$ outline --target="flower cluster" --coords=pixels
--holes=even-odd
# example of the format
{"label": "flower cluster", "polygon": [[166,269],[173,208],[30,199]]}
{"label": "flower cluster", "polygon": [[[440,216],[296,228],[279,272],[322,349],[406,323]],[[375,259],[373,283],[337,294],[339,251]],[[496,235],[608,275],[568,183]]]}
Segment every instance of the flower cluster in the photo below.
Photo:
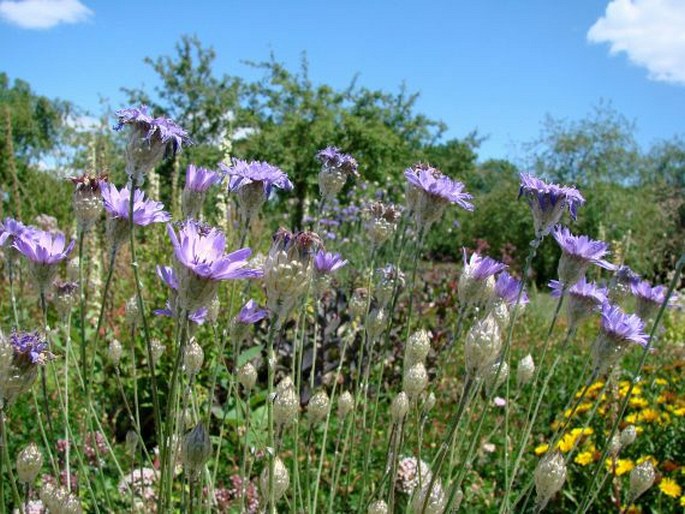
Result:
{"label": "flower cluster", "polygon": [[4,406],[9,406],[22,394],[30,389],[37,376],[39,367],[45,364],[52,356],[48,349],[48,344],[44,338],[36,332],[23,332],[13,331],[8,338],[0,332],[0,410]]}
{"label": "flower cluster", "polygon": [[318,152],[316,156],[322,166],[319,176],[319,186],[321,194],[324,199],[330,199],[336,196],[340,191],[344,185],[348,176],[356,177],[358,174],[357,170],[358,166],[357,161],[350,155],[343,153],[336,147],[328,147]]}

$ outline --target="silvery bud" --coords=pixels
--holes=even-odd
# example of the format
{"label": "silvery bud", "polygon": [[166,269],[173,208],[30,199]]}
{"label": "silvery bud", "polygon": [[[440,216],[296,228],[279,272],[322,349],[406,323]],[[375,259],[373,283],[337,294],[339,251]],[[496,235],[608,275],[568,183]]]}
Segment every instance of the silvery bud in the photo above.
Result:
{"label": "silvery bud", "polygon": [[[289,473],[287,468],[279,457],[275,457],[273,464],[273,489],[275,501],[278,501],[287,491],[290,484]],[[260,476],[260,487],[265,498],[268,498],[269,490],[270,464],[267,463]]]}
{"label": "silvery bud", "polygon": [[437,479],[433,484],[432,488],[429,495],[430,481],[424,485],[418,493],[414,495],[411,505],[411,510],[412,514],[444,514],[447,501],[441,482]]}
{"label": "silvery bud", "polygon": [[383,332],[387,323],[385,311],[382,309],[375,309],[370,312],[367,319],[366,328],[369,340],[373,341],[378,339]]}
{"label": "silvery bud", "polygon": [[654,468],[651,462],[647,460],[633,468],[630,473],[630,497],[633,502],[635,500],[648,490],[654,483],[656,476]]}
{"label": "silvery bud", "polygon": [[388,514],[389,510],[388,511],[388,506],[386,502],[382,500],[376,500],[369,505],[367,512],[367,514]]}
{"label": "silvery bud", "polygon": [[424,413],[427,413],[431,411],[434,407],[436,403],[436,398],[435,394],[431,391],[427,396],[424,402],[423,409]]}
{"label": "silvery bud", "polygon": [[620,443],[622,447],[628,446],[636,440],[637,436],[637,431],[635,425],[628,425],[621,431],[620,436]]}
{"label": "silvery bud", "polygon": [[407,367],[419,362],[424,362],[430,350],[430,345],[431,333],[426,330],[419,330],[411,335],[408,340],[405,350],[404,363]]}
{"label": "silvery bud", "polygon": [[26,484],[32,484],[43,466],[43,456],[38,446],[34,443],[30,443],[17,455],[16,465],[17,475],[20,481]]}
{"label": "silvery bud", "polygon": [[567,470],[563,456],[558,451],[546,453],[539,462],[535,470],[534,476],[537,496],[538,507],[538,511],[542,510],[550,499],[561,489],[566,479]]}
{"label": "silvery bud", "polygon": [[351,315],[355,318],[359,318],[363,316],[366,312],[368,304],[368,291],[364,288],[359,288],[354,291],[352,296],[349,301],[349,307]]}
{"label": "silvery bud", "polygon": [[113,366],[118,367],[123,353],[123,348],[121,343],[116,339],[112,339],[109,344],[108,351],[108,357],[111,362]]}
{"label": "silvery bud", "polygon": [[482,372],[486,390],[489,394],[498,388],[507,378],[509,374],[509,367],[506,361],[502,362],[497,360]]}
{"label": "silvery bud", "polygon": [[257,371],[252,363],[248,362],[238,370],[237,379],[240,384],[247,390],[251,390],[255,386],[258,376]]}
{"label": "silvery bud", "polygon": [[527,384],[532,380],[535,370],[535,365],[531,353],[522,358],[519,362],[517,369],[517,386],[521,387]]}
{"label": "silvery bud", "polygon": [[274,400],[273,411],[273,418],[276,426],[281,427],[290,425],[297,417],[299,410],[299,398],[294,386],[290,377],[286,375],[277,386]]}
{"label": "silvery bud", "polygon": [[410,400],[414,400],[418,395],[424,391],[428,383],[428,375],[425,367],[422,362],[418,362],[405,370],[403,378],[403,389],[407,394]]}
{"label": "silvery bud", "polygon": [[346,417],[354,408],[354,399],[349,391],[344,391],[341,395],[338,400],[338,417],[342,419]]}
{"label": "silvery bud", "polygon": [[201,421],[189,432],[184,436],[181,447],[181,460],[185,469],[188,474],[193,475],[199,473],[211,455],[212,451],[212,447],[210,438]]}
{"label": "silvery bud", "polygon": [[621,449],[621,443],[620,438],[618,434],[614,434],[614,435],[610,440],[608,444],[608,454],[614,457],[618,456]]}
{"label": "silvery bud", "polygon": [[166,350],[166,346],[161,343],[158,339],[153,339],[150,343],[150,348],[153,364],[156,365]]}
{"label": "silvery bud", "polygon": [[66,268],[67,280],[73,282],[79,282],[79,263],[80,261],[78,257],[74,257],[74,258],[67,260]]}
{"label": "silvery bud", "polygon": [[138,322],[140,318],[140,313],[136,295],[127,300],[125,307],[125,322],[130,325],[132,325]]}
{"label": "silvery bud", "polygon": [[403,391],[398,394],[393,400],[391,407],[391,414],[393,423],[399,424],[403,421],[409,410],[409,399],[406,393]]}
{"label": "silvery bud", "polygon": [[472,326],[467,335],[464,349],[466,368],[469,375],[473,377],[481,374],[496,360],[501,348],[501,335],[499,327],[493,317],[489,316],[484,319],[479,321]]}
{"label": "silvery bud", "polygon": [[204,359],[204,353],[200,345],[196,341],[195,339],[192,339],[185,349],[183,360],[184,368],[189,377],[193,377],[198,373],[202,366]]}
{"label": "silvery bud", "polygon": [[128,430],[126,434],[125,443],[126,450],[130,455],[134,455],[137,449],[138,444],[139,440],[138,436],[136,432],[132,430]]}
{"label": "silvery bud", "polygon": [[308,406],[308,411],[311,423],[315,424],[325,419],[329,411],[330,401],[326,391],[319,391],[310,398]]}

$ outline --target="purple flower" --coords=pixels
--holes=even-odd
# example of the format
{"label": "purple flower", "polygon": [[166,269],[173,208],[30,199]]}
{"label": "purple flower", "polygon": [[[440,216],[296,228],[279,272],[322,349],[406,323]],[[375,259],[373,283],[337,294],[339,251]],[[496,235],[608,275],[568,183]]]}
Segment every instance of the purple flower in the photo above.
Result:
{"label": "purple flower", "polygon": [[637,281],[630,284],[631,291],[637,302],[637,314],[643,319],[647,319],[651,317],[664,302],[666,299],[667,289],[664,285],[659,285],[652,287],[648,281]]}
{"label": "purple flower", "polygon": [[273,188],[276,187],[288,191],[292,190],[293,185],[284,172],[278,168],[266,162],[255,161],[249,162],[238,159],[234,159],[233,165],[230,167],[222,163],[219,164],[220,169],[229,177],[228,189],[233,193],[250,184],[257,184],[263,187],[264,195],[268,198]]}
{"label": "purple flower", "polygon": [[537,238],[543,237],[549,233],[553,226],[559,222],[563,213],[567,209],[572,219],[576,219],[578,207],[584,204],[585,200],[581,193],[574,187],[562,186],[555,184],[549,184],[531,175],[523,173],[520,175],[521,183],[519,191],[519,198],[525,195],[532,210]]}
{"label": "purple flower", "polygon": [[347,265],[349,261],[342,259],[342,256],[338,253],[333,253],[320,249],[316,254],[313,261],[316,272],[321,275],[331,274],[336,271]]}
{"label": "purple flower", "polygon": [[164,266],[158,265],[156,268],[157,275],[167,286],[173,290],[178,290],[178,280],[176,276],[175,272],[173,268],[169,266]]}
{"label": "purple flower", "polygon": [[21,234],[27,231],[35,231],[34,227],[25,225],[21,222],[7,216],[3,221],[0,221],[0,247],[6,244],[11,245],[16,238]]}
{"label": "purple flower", "polygon": [[644,323],[637,315],[633,314],[629,315],[623,312],[620,307],[614,306],[607,302],[601,306],[601,329],[603,333],[615,343],[629,343],[638,344],[644,347],[648,345],[649,337],[644,331]]}
{"label": "purple flower", "polygon": [[[591,282],[587,282],[584,276],[579,281],[567,290],[566,293],[568,299],[567,310],[570,326],[575,327],[580,321],[588,316],[594,309],[605,304],[608,300],[608,290]],[[564,294],[564,285],[561,281],[553,280],[548,284],[552,291],[551,296],[559,298]]]}
{"label": "purple flower", "polygon": [[474,252],[468,260],[466,254],[466,249],[463,250],[464,264],[464,268],[460,277],[458,285],[458,296],[462,305],[472,304],[487,303],[491,298],[494,291],[495,282],[494,275],[504,270],[507,266],[489,257],[484,257]]}
{"label": "purple flower", "polygon": [[52,233],[36,229],[31,231],[25,231],[19,234],[14,240],[13,247],[21,253],[33,263],[44,265],[53,265],[58,263],[65,259],[74,247],[75,242],[73,239],[65,249],[66,240],[65,235],[60,232]]}
{"label": "purple flower", "polygon": [[[168,266],[162,266],[158,265],[156,268],[157,276],[173,291],[171,299],[167,300],[165,309],[158,309],[154,311],[155,314],[175,318],[177,314],[175,306],[179,283],[173,268]],[[206,319],[208,311],[207,307],[201,307],[187,316],[189,320],[199,325],[203,324]]]}
{"label": "purple flower", "polygon": [[[133,218],[133,223],[140,226],[146,226],[152,223],[163,222],[169,221],[171,218],[170,214],[164,210],[164,205],[160,202],[145,198],[144,192],[137,188],[134,193]],[[103,198],[105,209],[110,217],[120,219],[129,220],[130,198],[130,188],[126,186],[120,190],[117,190],[116,186],[110,183],[105,183],[101,185],[101,193]]]}
{"label": "purple flower", "polygon": [[37,332],[21,332],[13,331],[10,336],[9,341],[14,353],[14,362],[19,363],[35,365],[42,365],[53,356],[48,350],[48,342]]}
{"label": "purple flower", "polygon": [[474,206],[468,201],[474,198],[470,194],[464,191],[465,187],[463,183],[452,179],[444,175],[438,170],[434,168],[410,168],[405,171],[405,177],[411,186],[422,191],[435,199],[441,199],[459,206],[468,211],[474,211]]}
{"label": "purple flower", "polygon": [[[515,306],[521,285],[521,281],[512,276],[507,271],[502,271],[497,277],[494,290],[496,296],[503,301],[510,307]],[[519,305],[525,305],[529,303],[529,299],[527,294],[524,289],[519,300]]]}
{"label": "purple flower", "polygon": [[146,105],[142,105],[138,108],[128,108],[116,111],[114,115],[118,118],[118,122],[114,129],[119,131],[125,126],[129,125],[133,127],[135,132],[142,134],[147,143],[151,145],[157,141],[169,146],[172,153],[176,153],[182,146],[191,143],[186,131],[169,118],[159,117],[154,118],[148,114],[148,109]]}
{"label": "purple flower", "polygon": [[348,175],[357,176],[358,174],[358,163],[351,155],[343,153],[337,148],[332,146],[330,146],[317,153],[316,157],[323,166],[330,169],[339,169]]}
{"label": "purple flower", "polygon": [[215,171],[200,167],[190,164],[187,169],[185,187],[188,190],[200,193],[204,193],[212,186],[219,183],[221,180],[221,175]]}
{"label": "purple flower", "polygon": [[558,265],[559,280],[568,287],[572,286],[582,278],[590,264],[594,264],[606,269],[614,270],[615,266],[603,259],[608,253],[608,244],[604,242],[591,239],[586,235],[574,236],[569,229],[558,224],[552,231],[552,234],[562,250],[562,255]]}
{"label": "purple flower", "polygon": [[482,256],[475,252],[471,255],[470,259],[467,259],[466,253],[466,249],[463,249],[464,267],[469,269],[470,276],[475,280],[482,281],[502,271],[508,266],[487,256]]}
{"label": "purple flower", "polygon": [[167,225],[167,230],[173,246],[177,262],[176,271],[178,279],[178,292],[181,307],[191,312],[202,306],[207,306],[215,296],[219,281],[235,279],[257,278],[262,276],[262,270],[247,268],[247,260],[253,252],[247,247],[225,255],[226,240],[224,234],[215,228],[203,226],[194,221],[187,221],[180,226],[177,235],[172,225]]}
{"label": "purple flower", "polygon": [[251,298],[241,309],[235,318],[236,322],[247,325],[248,324],[253,324],[267,317],[268,311],[260,308],[256,302]]}
{"label": "purple flower", "polygon": [[[188,320],[198,325],[202,325],[206,321],[208,310],[206,307],[200,307],[200,308],[188,315]],[[155,315],[169,317],[174,319],[177,315],[176,311],[174,308],[171,300],[167,300],[165,309],[157,309],[153,311]]]}

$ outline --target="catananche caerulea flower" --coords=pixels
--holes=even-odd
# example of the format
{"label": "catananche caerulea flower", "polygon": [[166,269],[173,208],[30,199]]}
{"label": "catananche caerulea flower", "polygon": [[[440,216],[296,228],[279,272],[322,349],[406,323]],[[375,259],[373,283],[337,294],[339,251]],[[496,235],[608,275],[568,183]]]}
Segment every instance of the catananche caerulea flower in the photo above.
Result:
{"label": "catananche caerulea flower", "polygon": [[439,170],[426,165],[416,165],[405,170],[405,177],[408,181],[407,196],[408,207],[416,217],[417,224],[422,231],[427,231],[431,224],[441,218],[447,205],[454,204],[468,211],[473,211],[474,207],[470,202],[473,196],[464,191],[464,184],[446,176]]}
{"label": "catananche caerulea flower", "polygon": [[[497,276],[494,289],[495,296],[502,301],[509,307],[513,307],[515,306],[521,285],[521,281],[518,279],[512,276],[506,271],[503,271]],[[524,289],[518,302],[521,306],[529,303],[529,297]]]}
{"label": "catananche caerulea flower", "polygon": [[[158,265],[156,269],[157,274],[162,281],[172,290],[172,294],[166,302],[165,308],[155,310],[154,314],[162,316],[166,316],[174,318],[177,316],[177,309],[176,305],[177,301],[178,281],[173,267]],[[202,307],[192,312],[188,316],[188,320],[199,325],[203,324],[206,320],[208,311],[207,307]]]}
{"label": "catananche caerulea flower", "polygon": [[[119,190],[112,183],[103,183],[101,187],[101,193],[107,215],[107,233],[112,245],[112,250],[116,251],[127,238],[130,233],[130,190],[129,185]],[[140,226],[146,226],[152,223],[166,222],[171,219],[170,214],[164,210],[164,205],[160,202],[145,198],[145,193],[137,188],[134,192],[133,213],[133,224]]]}
{"label": "catananche caerulea flower", "polygon": [[358,176],[357,170],[358,166],[357,162],[351,155],[343,153],[336,147],[329,146],[317,153],[316,157],[322,165],[322,167],[318,177],[320,192],[325,199],[329,199],[335,197],[340,191],[344,185],[348,176]]}
{"label": "catananche caerulea flower", "polygon": [[85,174],[78,177],[71,178],[74,188],[72,199],[72,203],[79,230],[87,232],[100,217],[103,207],[103,202],[100,192],[101,184],[105,182],[107,178]]}
{"label": "catananche caerulea flower", "polygon": [[369,238],[375,246],[379,246],[389,238],[396,229],[398,223],[401,216],[401,212],[399,208],[391,204],[386,204],[376,201],[365,208],[365,213],[369,218],[365,225],[366,230]]}
{"label": "catananche caerulea flower", "polygon": [[[592,313],[592,311],[605,304],[608,300],[607,289],[591,282],[587,282],[586,278],[582,277],[580,280],[567,290],[566,294],[567,298],[567,313],[569,320],[569,328],[575,328],[577,324]],[[564,285],[561,281],[553,280],[548,284],[552,290],[551,296],[559,298],[564,292]]]}
{"label": "catananche caerulea flower", "polygon": [[210,303],[216,295],[219,281],[235,279],[257,278],[262,276],[262,270],[248,268],[247,260],[252,252],[250,248],[243,248],[225,255],[226,240],[224,234],[216,228],[204,226],[190,220],[180,225],[177,233],[171,225],[167,225],[168,233],[172,243],[176,260],[175,270],[178,281],[178,306],[188,312],[192,312]]}
{"label": "catananche caerulea flower", "polygon": [[182,207],[184,215],[188,218],[198,218],[202,210],[202,206],[208,189],[212,186],[217,184],[222,180],[222,176],[215,171],[200,167],[190,164],[187,169],[185,186],[183,191],[182,200]]}
{"label": "catananche caerulea flower", "polygon": [[259,307],[259,305],[251,298],[241,309],[234,319],[232,326],[233,331],[232,336],[235,340],[240,342],[244,341],[249,333],[249,326],[255,324],[268,316],[268,311]]}
{"label": "catananche caerulea flower", "polygon": [[462,305],[473,305],[481,303],[486,303],[491,299],[496,282],[493,276],[505,269],[506,265],[491,258],[486,256],[484,257],[475,252],[467,260],[466,249],[463,250],[464,264],[464,268],[460,277],[458,285],[458,294],[459,300]]}
{"label": "catananche caerulea flower", "polygon": [[554,226],[560,221],[564,211],[567,209],[572,219],[576,219],[578,207],[584,204],[585,200],[581,193],[574,187],[562,186],[555,184],[549,184],[529,174],[524,173],[520,175],[521,182],[518,197],[525,196],[532,210],[536,236],[539,239],[547,235]]}
{"label": "catananche caerulea flower", "polygon": [[637,315],[642,319],[646,320],[653,316],[666,299],[667,289],[664,285],[659,285],[652,287],[648,281],[637,281],[630,284],[631,292],[637,301],[636,310]]}
{"label": "catananche caerulea flower", "polygon": [[58,270],[57,265],[67,257],[74,247],[75,242],[73,239],[67,246],[65,235],[60,232],[48,232],[35,229],[31,231],[24,231],[14,238],[13,247],[27,258],[30,272],[40,291],[44,293],[53,280]]}
{"label": "catananche caerulea flower", "polygon": [[349,261],[345,259],[338,253],[327,252],[321,248],[314,257],[314,267],[317,274],[324,275],[329,275],[340,269],[349,263]]}
{"label": "catananche caerulea flower", "polygon": [[562,255],[559,261],[558,268],[559,281],[567,287],[572,286],[584,276],[589,266],[593,264],[609,270],[614,270],[615,266],[603,259],[608,253],[608,243],[591,239],[586,235],[577,236],[573,235],[568,228],[558,225],[552,231],[552,235],[562,249]]}
{"label": "catananche caerulea flower", "polygon": [[153,117],[148,114],[147,106],[143,105],[137,108],[129,108],[120,110],[115,113],[119,123],[113,128],[120,130],[126,126],[130,127],[130,134],[126,150],[126,172],[133,181],[134,185],[141,185],[144,175],[151,170],[168,154],[174,154],[190,142],[187,132],[169,118],[161,117]]}
{"label": "catananche caerulea flower", "polygon": [[6,408],[12,404],[18,396],[29,390],[37,376],[38,368],[52,357],[45,339],[36,332],[13,331],[8,338],[0,332],[0,403]]}
{"label": "catananche caerulea flower", "polygon": [[649,337],[644,331],[644,323],[637,315],[624,313],[619,307],[606,302],[601,309],[601,315],[600,332],[593,345],[592,352],[594,368],[598,374],[607,370],[620,359],[630,345],[635,344],[645,347],[648,345]]}
{"label": "catananche caerulea flower", "polygon": [[27,231],[34,231],[35,227],[25,225],[21,222],[11,217],[6,217],[4,220],[0,221],[0,246],[11,246],[15,238]]}

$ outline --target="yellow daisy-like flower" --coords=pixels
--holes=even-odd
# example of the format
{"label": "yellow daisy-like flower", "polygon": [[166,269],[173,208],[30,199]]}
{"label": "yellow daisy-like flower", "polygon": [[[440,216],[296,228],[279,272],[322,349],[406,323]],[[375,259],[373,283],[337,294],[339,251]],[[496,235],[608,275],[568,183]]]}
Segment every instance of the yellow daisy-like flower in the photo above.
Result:
{"label": "yellow daisy-like flower", "polygon": [[649,405],[648,401],[642,397],[631,397],[630,401],[629,402],[630,407],[641,409],[645,408]]}
{"label": "yellow daisy-like flower", "polygon": [[673,414],[676,416],[681,417],[685,416],[685,407],[681,407],[673,410]]}
{"label": "yellow daisy-like flower", "polygon": [[659,412],[652,408],[646,408],[648,409],[643,409],[639,415],[639,419],[648,423],[654,422],[659,419]]}
{"label": "yellow daisy-like flower", "polygon": [[574,459],[574,462],[582,466],[586,466],[590,464],[594,461],[594,452],[588,451],[579,453]]}
{"label": "yellow daisy-like flower", "polygon": [[625,474],[630,472],[634,467],[634,462],[630,459],[618,459],[616,466],[616,475],[621,476]]}
{"label": "yellow daisy-like flower", "polygon": [[679,498],[682,494],[682,488],[672,479],[667,477],[662,479],[658,486],[660,491],[664,494],[673,498]]}
{"label": "yellow daisy-like flower", "polygon": [[650,461],[652,465],[656,468],[658,465],[658,460],[652,456],[651,455],[647,455],[641,457],[637,459],[637,464],[640,464],[646,461]]}
{"label": "yellow daisy-like flower", "polygon": [[656,384],[660,386],[664,386],[668,384],[668,381],[662,378],[657,378],[655,381]]}
{"label": "yellow daisy-like flower", "polygon": [[584,435],[588,436],[594,434],[594,430],[590,427],[580,428],[582,427],[578,427],[571,430],[571,434],[576,438],[582,435]]}
{"label": "yellow daisy-like flower", "polygon": [[680,506],[685,507],[685,496],[681,496],[680,501],[679,499]]}
{"label": "yellow daisy-like flower", "polygon": [[540,456],[547,452],[548,448],[549,450],[549,445],[545,443],[538,446],[534,449],[534,452],[536,456]]}
{"label": "yellow daisy-like flower", "polygon": [[638,414],[636,413],[632,413],[627,415],[624,419],[625,419],[626,423],[630,424],[635,425],[638,423]]}

